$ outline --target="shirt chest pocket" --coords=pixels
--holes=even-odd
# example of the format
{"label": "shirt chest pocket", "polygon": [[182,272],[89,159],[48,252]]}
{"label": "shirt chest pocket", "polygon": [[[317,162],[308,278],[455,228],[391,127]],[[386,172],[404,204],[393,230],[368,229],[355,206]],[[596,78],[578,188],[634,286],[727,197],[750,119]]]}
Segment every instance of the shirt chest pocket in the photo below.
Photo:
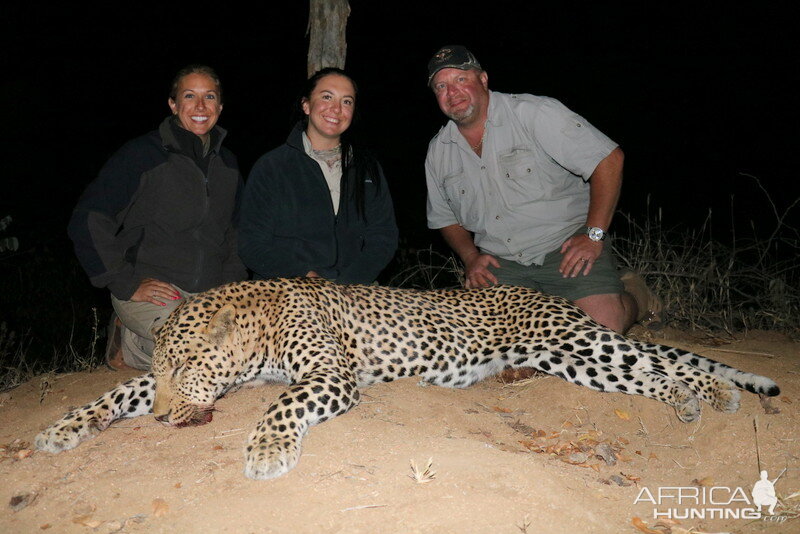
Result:
{"label": "shirt chest pocket", "polygon": [[442,184],[442,188],[447,202],[460,225],[469,230],[474,231],[478,222],[479,205],[480,200],[470,186],[462,169],[454,173],[449,175],[444,178]]}
{"label": "shirt chest pocket", "polygon": [[541,174],[538,169],[537,159],[533,150],[528,147],[516,147],[498,156],[498,164],[501,176],[499,181],[506,189],[515,195],[524,195],[524,200],[528,201],[540,198],[544,195],[544,191]]}

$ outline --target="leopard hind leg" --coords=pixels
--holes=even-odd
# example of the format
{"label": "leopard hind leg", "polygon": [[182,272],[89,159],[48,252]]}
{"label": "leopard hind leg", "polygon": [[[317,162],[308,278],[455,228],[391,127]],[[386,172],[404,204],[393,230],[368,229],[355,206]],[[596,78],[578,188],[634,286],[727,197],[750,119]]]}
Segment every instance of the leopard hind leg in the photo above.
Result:
{"label": "leopard hind leg", "polygon": [[700,416],[701,411],[699,399],[692,389],[683,383],[657,372],[649,372],[624,366],[617,367],[612,365],[588,361],[581,357],[554,351],[540,351],[533,355],[516,357],[511,363],[511,367],[533,367],[544,372],[561,378],[577,385],[603,392],[618,392],[634,395],[638,395],[663,402],[675,408],[678,418],[684,422],[692,422]]}
{"label": "leopard hind leg", "polygon": [[151,412],[155,394],[155,380],[153,374],[149,373],[132,379],[112,389],[94,401],[70,412],[37,435],[34,442],[37,449],[54,453],[74,448],[82,442],[93,437],[105,429],[115,420],[140,416]]}
{"label": "leopard hind leg", "polygon": [[650,354],[649,358],[653,371],[657,373],[684,384],[696,393],[698,397],[712,406],[715,410],[726,413],[733,413],[739,410],[740,404],[740,393],[735,383],[721,376],[706,372],[693,366],[680,364],[668,359]]}
{"label": "leopard hind leg", "polygon": [[664,358],[675,364],[680,364],[701,370],[712,375],[718,376],[732,383],[737,387],[758,395],[775,396],[780,395],[780,389],[774,381],[767,377],[743,371],[706,357],[681,349],[656,344],[641,342],[631,342],[636,348],[643,352]]}

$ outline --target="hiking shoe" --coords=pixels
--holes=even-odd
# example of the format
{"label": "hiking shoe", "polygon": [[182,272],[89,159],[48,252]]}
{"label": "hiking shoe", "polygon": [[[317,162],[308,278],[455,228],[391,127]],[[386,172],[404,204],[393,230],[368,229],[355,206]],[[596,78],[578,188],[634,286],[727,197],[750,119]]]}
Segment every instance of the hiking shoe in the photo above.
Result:
{"label": "hiking shoe", "polygon": [[665,314],[663,302],[654,292],[650,290],[643,278],[636,272],[627,268],[622,268],[620,271],[620,278],[624,285],[625,291],[631,295],[637,303],[638,311],[636,322],[651,330],[660,330],[664,325]]}

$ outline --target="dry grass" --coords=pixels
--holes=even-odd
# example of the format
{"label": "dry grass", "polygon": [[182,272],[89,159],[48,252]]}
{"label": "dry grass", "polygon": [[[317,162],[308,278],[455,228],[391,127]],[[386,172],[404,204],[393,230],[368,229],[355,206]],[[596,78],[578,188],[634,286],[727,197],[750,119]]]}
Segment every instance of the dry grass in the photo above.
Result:
{"label": "dry grass", "polygon": [[724,244],[713,238],[711,213],[699,229],[664,228],[660,211],[656,217],[649,216],[642,222],[623,215],[616,224],[628,224],[624,237],[615,237],[614,250],[622,264],[640,273],[655,292],[663,299],[670,323],[680,327],[731,334],[748,329],[761,329],[782,331],[794,337],[800,337],[800,264],[797,260],[800,250],[800,235],[797,230],[784,224],[788,213],[800,200],[799,198],[781,215],[772,205],[776,227],[766,238],[758,238],[756,228],[751,227],[746,236],[741,236],[731,224],[730,244]]}
{"label": "dry grass", "polygon": [[430,482],[434,480],[436,476],[436,471],[433,470],[432,465],[432,458],[429,458],[424,469],[418,468],[414,460],[410,460],[410,467],[413,474],[407,475],[418,483],[422,484]]}
{"label": "dry grass", "polygon": [[401,248],[398,254],[397,262],[401,269],[390,279],[387,285],[391,286],[421,289],[440,289],[461,287],[464,276],[463,264],[454,256],[442,254],[430,247],[426,249]]}
{"label": "dry grass", "polygon": [[0,323],[0,392],[13,388],[40,374],[45,374],[44,378],[57,371],[61,373],[80,371],[93,371],[99,363],[97,351],[97,344],[99,337],[97,310],[92,308],[93,320],[92,333],[87,347],[83,350],[76,348],[72,335],[61,348],[53,347],[50,355],[38,358],[29,351],[30,341],[30,336],[26,334],[19,336],[14,332],[9,330],[5,323]]}

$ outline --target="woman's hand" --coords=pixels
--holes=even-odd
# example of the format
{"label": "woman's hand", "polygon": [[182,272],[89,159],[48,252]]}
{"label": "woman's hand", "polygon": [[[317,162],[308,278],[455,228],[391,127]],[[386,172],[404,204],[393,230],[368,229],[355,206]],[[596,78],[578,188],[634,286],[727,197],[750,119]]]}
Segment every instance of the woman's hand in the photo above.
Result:
{"label": "woman's hand", "polygon": [[136,302],[149,302],[155,305],[162,306],[166,306],[165,301],[169,300],[171,301],[181,298],[180,294],[175,287],[168,283],[156,279],[148,278],[141,281],[139,286],[132,296],[130,300]]}

